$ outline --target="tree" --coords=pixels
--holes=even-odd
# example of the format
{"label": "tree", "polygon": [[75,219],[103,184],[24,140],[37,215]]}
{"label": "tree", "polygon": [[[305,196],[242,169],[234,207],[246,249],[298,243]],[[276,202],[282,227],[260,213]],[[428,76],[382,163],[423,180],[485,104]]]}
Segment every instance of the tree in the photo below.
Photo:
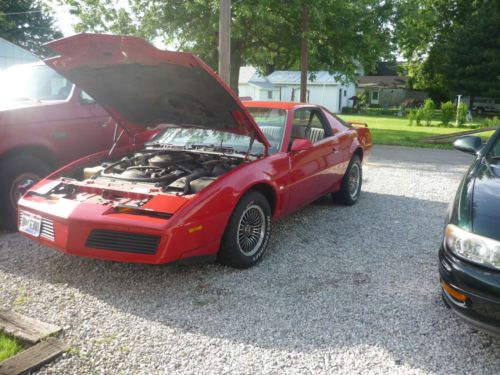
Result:
{"label": "tree", "polygon": [[441,100],[459,93],[474,96],[500,97],[500,22],[500,2],[496,0],[404,0],[397,3],[396,36],[400,47],[409,61],[409,71],[416,88],[428,89],[435,98]]}
{"label": "tree", "polygon": [[[392,11],[392,6],[389,0],[361,0],[354,2],[331,0],[318,0],[311,2],[300,0],[256,0],[252,1],[234,1],[232,8],[231,43],[231,86],[236,92],[240,65],[250,64],[258,68],[261,73],[268,74],[277,69],[298,69],[300,60],[300,47],[303,7],[305,3],[310,3],[309,51],[309,69],[314,70],[321,69],[344,73],[350,78],[354,78],[358,66],[372,67],[379,59],[390,52],[390,32],[387,21]],[[188,1],[166,0],[160,2],[152,0],[129,0],[129,9],[116,9],[114,0],[62,0],[70,5],[71,13],[78,17],[77,31],[107,32],[138,35],[150,40],[158,40],[184,51],[191,51],[197,54],[214,69],[217,65],[217,49],[219,0],[204,0]]]}
{"label": "tree", "polygon": [[62,34],[54,26],[54,20],[43,3],[39,1],[23,0],[2,0],[0,3],[0,37],[20,46],[38,55],[45,56],[45,51],[42,45],[49,41],[62,37]]}

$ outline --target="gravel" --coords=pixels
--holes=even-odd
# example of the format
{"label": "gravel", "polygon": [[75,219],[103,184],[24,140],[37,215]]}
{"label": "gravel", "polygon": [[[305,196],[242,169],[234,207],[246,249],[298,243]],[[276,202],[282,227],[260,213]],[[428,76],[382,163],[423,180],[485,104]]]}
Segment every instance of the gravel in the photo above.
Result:
{"label": "gravel", "polygon": [[64,327],[63,337],[71,343],[69,352],[40,371],[44,374],[216,374],[227,373],[256,374],[359,373],[382,374],[466,373],[497,374],[500,368],[500,340],[474,330],[454,317],[441,301],[438,282],[437,256],[446,208],[470,159],[457,152],[378,147],[365,170],[363,196],[354,207],[334,206],[325,198],[276,223],[267,255],[259,265],[246,271],[238,271],[217,265],[179,266],[147,266],[99,261],[68,256],[31,242],[16,234],[0,233],[0,305]]}

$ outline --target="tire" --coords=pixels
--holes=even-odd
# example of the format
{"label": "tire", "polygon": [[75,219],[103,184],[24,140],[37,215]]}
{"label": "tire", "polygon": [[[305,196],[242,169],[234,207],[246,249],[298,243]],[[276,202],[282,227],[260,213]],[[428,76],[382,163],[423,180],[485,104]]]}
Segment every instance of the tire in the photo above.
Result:
{"label": "tire", "polygon": [[45,176],[51,171],[50,167],[44,162],[32,156],[26,155],[18,155],[20,156],[10,157],[4,160],[0,164],[0,172],[2,176],[0,183],[0,207],[5,214],[2,218],[2,224],[6,229],[13,230],[17,230],[17,202],[24,192],[20,190],[18,186],[24,183],[28,188]]}
{"label": "tire", "polygon": [[351,160],[345,173],[341,186],[340,190],[332,195],[333,201],[346,205],[351,206],[355,204],[358,200],[361,192],[362,182],[362,165],[360,157],[354,154]]}
{"label": "tire", "polygon": [[478,107],[476,111],[476,112],[478,115],[482,115],[484,113],[484,109],[482,107]]}
{"label": "tire", "polygon": [[265,196],[256,191],[250,191],[242,197],[236,206],[232,214],[223,236],[220,249],[218,255],[218,261],[223,264],[232,267],[240,269],[248,268],[256,264],[261,259],[265,252],[269,241],[271,230],[271,208],[269,203]]}

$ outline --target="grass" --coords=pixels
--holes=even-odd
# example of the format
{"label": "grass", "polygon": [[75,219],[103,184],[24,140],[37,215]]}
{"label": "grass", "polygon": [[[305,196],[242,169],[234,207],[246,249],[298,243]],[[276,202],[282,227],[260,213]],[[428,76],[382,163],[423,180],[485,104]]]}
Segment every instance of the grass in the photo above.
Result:
{"label": "grass", "polygon": [[0,362],[8,358],[13,356],[19,352],[24,349],[24,346],[15,339],[8,335],[0,331]]}
{"label": "grass", "polygon": [[[451,149],[452,147],[451,143],[447,144],[438,144],[426,143],[422,141],[423,138],[435,135],[448,134],[468,130],[465,128],[450,128],[438,126],[439,121],[433,121],[429,127],[425,126],[409,126],[409,121],[405,118],[390,116],[381,116],[347,114],[339,116],[346,121],[363,122],[368,124],[372,135],[374,144],[432,148]],[[477,134],[486,139],[493,134],[493,131]],[[478,119],[470,125],[481,125],[484,119]]]}

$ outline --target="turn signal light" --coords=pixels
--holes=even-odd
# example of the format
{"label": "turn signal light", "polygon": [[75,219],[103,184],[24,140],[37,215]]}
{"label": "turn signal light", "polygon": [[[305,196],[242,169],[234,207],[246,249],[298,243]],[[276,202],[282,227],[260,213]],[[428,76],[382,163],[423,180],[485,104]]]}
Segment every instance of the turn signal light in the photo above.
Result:
{"label": "turn signal light", "polygon": [[467,296],[457,291],[450,286],[448,284],[441,280],[441,284],[443,288],[447,293],[458,301],[463,302],[464,302],[467,300]]}

